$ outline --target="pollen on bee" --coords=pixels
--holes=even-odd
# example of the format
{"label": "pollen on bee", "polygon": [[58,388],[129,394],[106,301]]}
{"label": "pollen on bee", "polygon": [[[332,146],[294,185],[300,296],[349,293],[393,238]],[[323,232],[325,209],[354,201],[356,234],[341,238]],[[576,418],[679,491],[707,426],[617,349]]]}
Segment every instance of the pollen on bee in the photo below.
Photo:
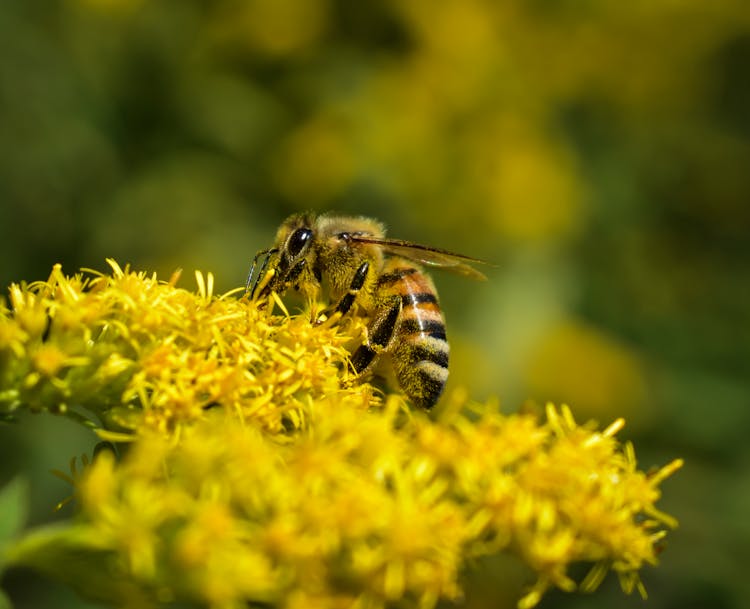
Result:
{"label": "pollen on bee", "polygon": [[271,280],[276,274],[276,270],[274,268],[270,268],[264,274],[255,290],[255,294],[262,294],[265,288]]}

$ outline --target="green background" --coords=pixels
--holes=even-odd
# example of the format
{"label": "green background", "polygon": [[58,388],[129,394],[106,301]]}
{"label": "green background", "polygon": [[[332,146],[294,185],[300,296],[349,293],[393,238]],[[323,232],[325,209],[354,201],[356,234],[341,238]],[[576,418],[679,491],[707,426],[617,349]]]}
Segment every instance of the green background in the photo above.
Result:
{"label": "green background", "polygon": [[[495,263],[485,284],[436,274],[453,350],[451,388],[467,387],[474,398],[497,396],[510,412],[527,400],[570,403],[579,420],[627,418],[621,437],[634,441],[643,469],[683,456],[687,467],[666,485],[662,506],[682,521],[665,548],[662,567],[644,572],[651,608],[745,607],[750,591],[745,567],[750,558],[750,451],[746,433],[750,428],[750,8],[745,0],[597,0],[406,0],[349,2],[345,0],[3,0],[0,4],[0,284],[44,278],[58,261],[69,274],[84,266],[104,270],[106,256],[167,278],[178,267],[185,269],[181,285],[193,288],[193,269],[214,272],[220,292],[242,285],[254,252],[270,245],[278,222],[295,210],[328,210],[378,217],[388,225],[390,235],[477,256]],[[34,523],[52,518],[51,507],[69,491],[46,470],[67,468],[68,458],[90,449],[95,440],[72,424],[52,417],[24,417],[21,425],[0,429],[0,480],[24,470],[31,480]],[[4,581],[18,607],[83,606],[68,592],[16,571]],[[513,606],[505,594],[505,565],[480,564],[466,607]],[[634,607],[642,601],[621,594],[613,577],[592,597],[551,594],[540,607]]]}

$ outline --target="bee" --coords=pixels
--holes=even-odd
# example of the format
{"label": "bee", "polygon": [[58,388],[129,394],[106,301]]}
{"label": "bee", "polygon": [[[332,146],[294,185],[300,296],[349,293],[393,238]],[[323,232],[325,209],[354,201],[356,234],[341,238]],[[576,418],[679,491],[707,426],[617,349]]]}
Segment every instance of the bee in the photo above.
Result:
{"label": "bee", "polygon": [[[447,381],[450,348],[446,336],[445,323],[433,282],[423,269],[422,265],[451,270],[475,279],[487,278],[469,264],[483,261],[436,248],[385,237],[385,227],[372,218],[307,214],[292,215],[279,226],[274,246],[256,254],[249,273],[246,287],[251,299],[264,299],[273,292],[283,295],[290,287],[311,301],[316,301],[322,289],[327,289],[331,305],[317,321],[339,318],[353,311],[362,311],[367,319],[366,339],[350,356],[350,369],[359,376],[369,372],[382,355],[390,356],[397,381],[405,394],[415,405],[429,410],[437,402]],[[256,267],[262,257],[257,276]]]}

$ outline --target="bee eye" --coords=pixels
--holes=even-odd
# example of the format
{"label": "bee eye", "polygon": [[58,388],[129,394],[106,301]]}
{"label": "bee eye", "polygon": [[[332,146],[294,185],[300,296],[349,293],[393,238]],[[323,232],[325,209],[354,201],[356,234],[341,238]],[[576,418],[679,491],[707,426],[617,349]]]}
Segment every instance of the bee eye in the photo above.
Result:
{"label": "bee eye", "polygon": [[312,236],[312,231],[307,228],[298,228],[291,236],[288,241],[287,250],[292,257],[297,257],[303,249]]}

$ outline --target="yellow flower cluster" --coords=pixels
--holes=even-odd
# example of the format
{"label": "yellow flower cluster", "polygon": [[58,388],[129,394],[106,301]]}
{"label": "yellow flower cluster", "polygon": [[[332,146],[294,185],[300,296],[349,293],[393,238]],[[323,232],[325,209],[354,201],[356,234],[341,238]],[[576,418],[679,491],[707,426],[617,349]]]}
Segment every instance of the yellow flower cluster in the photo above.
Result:
{"label": "yellow flower cluster", "polygon": [[197,295],[113,265],[113,277],[66,279],[57,268],[47,283],[11,290],[12,309],[0,323],[1,392],[6,411],[27,405],[54,410],[52,398],[63,400],[68,410],[80,399],[107,422],[132,430],[134,439],[120,461],[104,450],[74,483],[80,514],[71,526],[28,534],[3,557],[10,564],[25,564],[60,578],[90,596],[128,606],[147,606],[177,600],[198,602],[217,609],[241,608],[256,603],[283,608],[425,606],[461,599],[461,578],[471,558],[507,551],[521,558],[538,576],[518,607],[533,607],[547,588],[577,589],[567,571],[572,562],[590,562],[594,566],[580,588],[593,589],[610,569],[619,574],[625,590],[640,589],[639,569],[656,561],[657,545],[674,521],[656,509],[660,482],[682,464],[676,460],[650,476],[637,469],[632,447],[614,439],[622,420],[602,431],[576,424],[568,408],[548,406],[544,418],[533,414],[501,415],[493,404],[472,404],[455,395],[436,418],[406,409],[398,396],[376,401],[370,386],[351,384],[342,370],[344,336],[334,328],[313,327],[305,317],[274,316],[245,301],[211,295],[210,281],[200,281]]}
{"label": "yellow flower cluster", "polygon": [[[46,282],[10,287],[10,310],[0,306],[0,413],[8,414],[22,406],[86,419],[91,425],[108,430],[156,429],[164,433],[179,433],[182,426],[203,418],[207,409],[219,406],[274,433],[302,425],[303,409],[315,399],[341,391],[340,373],[348,353],[341,346],[349,339],[336,328],[314,328],[304,317],[276,318],[229,295],[213,297],[213,276],[196,273],[199,289],[197,294],[175,287],[179,273],[166,283],[142,273],[125,272],[111,259],[112,277],[93,273],[68,278],[57,265]],[[371,405],[371,393],[347,392],[348,404],[365,408]]]}

